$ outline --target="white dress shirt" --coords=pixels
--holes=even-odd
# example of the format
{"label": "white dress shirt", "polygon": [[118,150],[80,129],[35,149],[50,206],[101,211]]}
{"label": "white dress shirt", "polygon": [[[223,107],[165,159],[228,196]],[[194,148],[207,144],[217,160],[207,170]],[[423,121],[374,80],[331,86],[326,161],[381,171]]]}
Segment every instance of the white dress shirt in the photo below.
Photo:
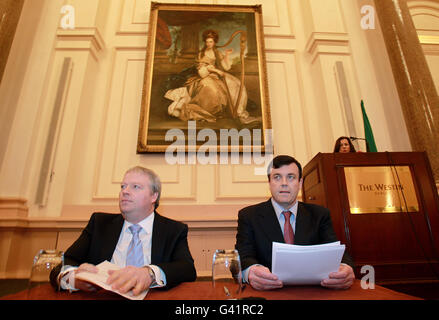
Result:
{"label": "white dress shirt", "polygon": [[[156,279],[156,284],[150,287],[162,287],[166,285],[166,275],[160,267],[151,264],[152,231],[155,214],[154,212],[138,223],[142,228],[139,234],[139,238],[142,244],[144,261],[144,265],[150,267],[154,272]],[[126,261],[128,248],[133,236],[128,228],[133,224],[125,220],[115,249],[111,261],[112,263],[117,265],[122,268],[126,267]],[[64,266],[60,274],[61,279],[60,284],[63,289],[67,289],[72,291],[76,290],[74,286],[74,272],[69,272],[78,268],[76,267],[68,266]]]}
{"label": "white dress shirt", "polygon": [[[125,220],[114,252],[112,257],[111,262],[121,267],[126,267],[126,262],[128,248],[133,236],[129,228],[133,224]],[[154,218],[154,212],[146,218],[137,224],[142,227],[139,233],[139,238],[142,244],[144,261],[144,265],[149,265],[151,260],[151,249],[152,229]]]}
{"label": "white dress shirt", "polygon": [[284,211],[289,211],[293,214],[290,215],[290,222],[294,232],[295,233],[296,224],[296,220],[298,207],[298,203],[297,199],[295,203],[290,209],[286,210],[272,198],[271,197],[271,201],[282,230],[283,235],[284,234],[284,230],[285,216],[281,213]]}
{"label": "white dress shirt", "polygon": [[[295,203],[290,209],[286,210],[272,198],[271,197],[271,201],[274,209],[282,231],[282,234],[284,234],[284,230],[285,216],[281,213],[284,211],[289,211],[293,214],[290,215],[290,222],[295,233],[296,221],[298,207],[298,203],[297,199]],[[253,266],[259,264],[255,264],[248,267],[244,270],[243,271],[243,280],[248,283],[248,277],[249,269]]]}
{"label": "white dress shirt", "polygon": [[[284,233],[284,229],[285,217],[282,213],[285,209],[272,198],[271,197],[271,201],[274,209],[281,228],[282,230],[283,235]],[[295,204],[288,210],[292,213],[290,216],[290,222],[292,226],[294,233],[295,233],[296,226],[296,222],[298,207],[298,201],[296,200]],[[251,267],[259,264],[254,264],[243,270],[243,281],[249,284],[248,279],[248,275],[250,267]],[[345,263],[341,263],[341,265],[346,265]]]}

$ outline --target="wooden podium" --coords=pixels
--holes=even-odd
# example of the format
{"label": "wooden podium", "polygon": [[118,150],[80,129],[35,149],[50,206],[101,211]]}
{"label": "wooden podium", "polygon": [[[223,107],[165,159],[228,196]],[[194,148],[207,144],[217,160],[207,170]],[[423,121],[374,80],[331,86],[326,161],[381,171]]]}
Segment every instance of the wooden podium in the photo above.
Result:
{"label": "wooden podium", "polygon": [[[356,278],[362,279],[366,272],[361,273],[361,267],[365,265],[373,266],[375,273],[375,283],[380,284],[439,282],[439,200],[430,165],[425,152],[381,152],[379,153],[318,153],[303,169],[303,181],[302,196],[304,202],[317,204],[326,207],[330,210],[334,228],[341,242],[345,244],[354,261]],[[391,203],[381,206],[373,202],[385,199],[395,202],[395,195],[400,200],[400,204]],[[382,174],[388,175],[386,179],[391,181],[382,181]],[[402,177],[411,181],[401,182]]]}

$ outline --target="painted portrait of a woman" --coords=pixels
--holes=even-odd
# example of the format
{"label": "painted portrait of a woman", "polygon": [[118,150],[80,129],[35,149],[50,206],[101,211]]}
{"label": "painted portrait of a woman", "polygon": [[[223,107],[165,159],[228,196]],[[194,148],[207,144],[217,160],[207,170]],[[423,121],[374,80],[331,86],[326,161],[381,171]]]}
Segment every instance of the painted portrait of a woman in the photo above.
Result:
{"label": "painted portrait of a woman", "polygon": [[[213,6],[165,4],[155,4],[151,12],[152,30],[147,49],[139,132],[138,151],[163,151],[165,146],[170,144],[166,137],[168,130],[180,130],[184,133],[188,132],[188,124],[196,125],[196,132],[205,129],[211,129],[219,136],[221,130],[244,129],[253,130],[270,128],[271,124],[266,81],[265,58],[263,51],[262,15],[260,6]],[[264,141],[256,137],[255,145],[262,145]]]}
{"label": "painted portrait of a woman", "polygon": [[184,121],[193,120],[212,122],[216,122],[217,119],[229,116],[239,119],[240,122],[244,124],[260,121],[260,118],[250,116],[246,109],[248,98],[245,87],[238,78],[227,72],[231,67],[231,62],[229,57],[234,49],[227,49],[222,52],[216,46],[218,42],[219,36],[217,31],[209,29],[202,32],[202,37],[204,44],[197,57],[195,63],[197,74],[189,77],[183,87],[170,90],[166,93],[165,97],[173,101],[168,108],[169,115],[176,117]]}

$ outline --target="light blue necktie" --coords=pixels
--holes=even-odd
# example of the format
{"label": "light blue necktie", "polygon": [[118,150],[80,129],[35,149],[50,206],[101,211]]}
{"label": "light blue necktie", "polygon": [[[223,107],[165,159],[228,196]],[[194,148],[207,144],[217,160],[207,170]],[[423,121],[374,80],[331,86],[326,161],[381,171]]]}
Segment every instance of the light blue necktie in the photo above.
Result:
{"label": "light blue necktie", "polygon": [[133,236],[128,248],[126,263],[127,267],[129,265],[140,267],[144,266],[144,261],[142,244],[139,237],[139,233],[142,229],[142,227],[136,224],[130,226],[129,229]]}

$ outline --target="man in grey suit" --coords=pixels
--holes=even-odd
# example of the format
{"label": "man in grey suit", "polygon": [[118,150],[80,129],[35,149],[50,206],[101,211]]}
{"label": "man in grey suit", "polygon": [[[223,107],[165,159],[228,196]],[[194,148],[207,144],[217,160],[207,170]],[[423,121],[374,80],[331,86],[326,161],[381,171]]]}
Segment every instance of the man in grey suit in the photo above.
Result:
{"label": "man in grey suit", "polygon": [[[240,255],[244,280],[257,290],[266,290],[280,288],[284,284],[271,272],[272,242],[281,242],[300,245],[314,245],[337,241],[337,237],[333,229],[329,210],[320,206],[298,202],[296,198],[302,186],[302,169],[300,163],[291,156],[282,155],[274,158],[268,167],[268,181],[272,197],[267,201],[241,209],[238,215],[238,228],[235,247]],[[327,279],[322,280],[321,285],[328,288],[345,289],[351,286],[355,277],[352,267],[353,263],[346,251],[338,271],[330,274]]]}
{"label": "man in grey suit", "polygon": [[107,260],[122,268],[116,271],[109,271],[110,275],[107,282],[114,289],[122,293],[131,292],[136,295],[151,287],[162,287],[169,288],[183,282],[196,280],[196,272],[193,259],[189,250],[187,239],[188,228],[186,224],[161,216],[156,212],[159,202],[161,191],[161,183],[159,177],[151,170],[138,166],[128,170],[124,175],[119,196],[119,207],[122,214],[94,213],[91,217],[88,224],[79,237],[65,253],[65,266],[54,271],[51,275],[52,285],[61,285],[62,289],[94,291],[98,289],[92,284],[75,278],[76,274],[86,271],[91,272],[97,272],[96,265]]}

